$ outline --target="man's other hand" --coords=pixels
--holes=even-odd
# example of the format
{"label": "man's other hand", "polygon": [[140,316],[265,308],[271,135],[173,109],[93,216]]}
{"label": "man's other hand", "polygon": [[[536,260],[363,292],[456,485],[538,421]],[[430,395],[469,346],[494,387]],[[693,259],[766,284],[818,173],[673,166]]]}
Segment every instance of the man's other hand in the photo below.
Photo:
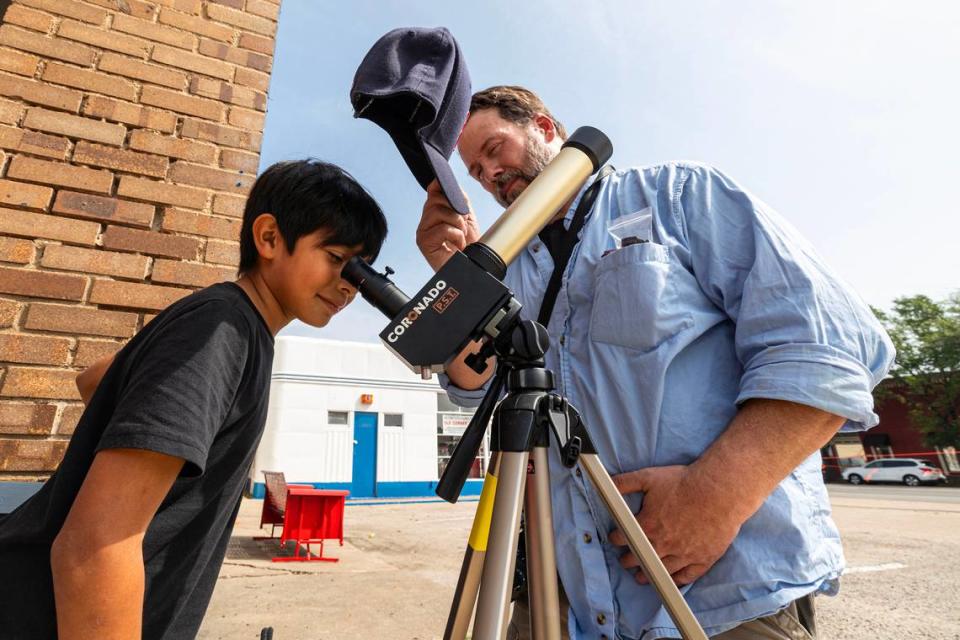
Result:
{"label": "man's other hand", "polygon": [[472,210],[466,215],[459,214],[451,206],[436,180],[427,187],[427,198],[416,234],[416,243],[429,264],[436,271],[458,250],[462,250],[468,245],[478,240],[480,235],[476,218]]}
{"label": "man's other hand", "polygon": [[[644,492],[642,508],[635,517],[677,585],[689,584],[707,572],[725,552],[737,534],[743,521],[729,503],[715,496],[705,487],[700,487],[686,465],[647,468],[614,476],[613,480],[621,494]],[[628,569],[640,567],[639,561],[630,551],[620,557],[621,565]],[[618,529],[610,533],[609,540],[613,545],[624,546],[628,543],[622,531]],[[634,575],[640,584],[648,584],[648,580],[641,569]]]}

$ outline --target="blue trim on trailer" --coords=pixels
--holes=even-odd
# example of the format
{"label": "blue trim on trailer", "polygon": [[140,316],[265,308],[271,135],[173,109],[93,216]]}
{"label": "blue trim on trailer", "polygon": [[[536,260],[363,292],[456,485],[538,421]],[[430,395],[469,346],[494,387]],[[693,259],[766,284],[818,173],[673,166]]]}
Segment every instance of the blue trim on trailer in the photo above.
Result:
{"label": "blue trim on trailer", "polygon": [[[412,481],[410,482],[377,482],[375,491],[377,498],[405,498],[434,496],[437,481]],[[351,483],[303,482],[292,482],[288,484],[295,484],[310,485],[317,489],[336,490],[345,490],[350,491],[352,487]],[[466,482],[460,496],[479,496],[482,489],[483,481],[479,479],[473,479]],[[253,483],[251,495],[256,499],[262,499],[265,495],[265,485],[261,482]],[[369,497],[363,498],[355,498],[351,495],[348,500],[370,499]]]}

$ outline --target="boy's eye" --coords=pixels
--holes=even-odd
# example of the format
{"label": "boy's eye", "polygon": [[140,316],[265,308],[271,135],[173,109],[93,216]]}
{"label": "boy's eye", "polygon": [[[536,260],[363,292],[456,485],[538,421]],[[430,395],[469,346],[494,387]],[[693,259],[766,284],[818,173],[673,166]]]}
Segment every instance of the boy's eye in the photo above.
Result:
{"label": "boy's eye", "polygon": [[334,263],[338,264],[343,262],[344,261],[343,257],[333,252],[327,251],[328,256],[329,256]]}

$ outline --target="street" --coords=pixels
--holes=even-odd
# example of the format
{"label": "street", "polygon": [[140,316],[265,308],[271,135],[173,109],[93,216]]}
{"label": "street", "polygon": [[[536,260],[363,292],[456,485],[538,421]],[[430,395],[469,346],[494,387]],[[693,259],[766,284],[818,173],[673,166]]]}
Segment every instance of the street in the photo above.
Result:
{"label": "street", "polygon": [[[213,599],[199,636],[200,640],[256,640],[262,627],[273,626],[276,640],[431,639],[441,637],[476,503],[347,504],[346,512],[346,540],[343,547],[329,541],[324,554],[340,558],[339,563],[270,563],[277,544],[251,540],[257,534],[261,501],[245,500]],[[835,518],[843,535],[848,566],[838,598],[817,598],[820,639],[832,640],[960,639],[960,572],[957,568],[960,546],[960,490],[952,488],[830,485]]]}

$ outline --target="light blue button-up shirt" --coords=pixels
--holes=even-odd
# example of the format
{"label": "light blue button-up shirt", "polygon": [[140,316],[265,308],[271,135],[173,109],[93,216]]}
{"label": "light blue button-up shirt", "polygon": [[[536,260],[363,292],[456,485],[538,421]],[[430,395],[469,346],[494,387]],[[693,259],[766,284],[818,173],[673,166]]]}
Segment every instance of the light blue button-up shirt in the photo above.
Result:
{"label": "light blue button-up shirt", "polygon": [[[646,467],[693,463],[722,433],[742,402],[752,398],[782,399],[812,406],[847,418],[845,429],[866,429],[877,424],[871,391],[887,372],[894,354],[891,342],[865,303],[826,266],[807,242],[781,217],[718,170],[690,162],[621,171],[606,178],[568,266],[549,324],[551,343],[545,362],[554,372],[558,390],[580,410],[606,469],[613,475]],[[710,636],[745,621],[772,613],[811,591],[834,593],[845,559],[821,474],[820,452],[813,454],[780,483],[709,572],[684,589],[686,600]],[[617,561],[623,551],[606,540],[614,523],[584,474],[563,466],[554,446],[550,458],[551,492],[559,573],[571,605],[571,638],[621,638],[635,640],[680,636],[652,586],[639,584]],[[505,281],[523,305],[523,317],[535,319],[553,268],[550,252],[536,238],[510,266]],[[441,379],[453,400],[465,406],[476,406],[484,391],[464,391]],[[627,220],[626,233],[647,241],[617,248],[610,227]],[[641,495],[626,497],[634,512],[640,509]],[[576,201],[566,215],[569,225]]]}

